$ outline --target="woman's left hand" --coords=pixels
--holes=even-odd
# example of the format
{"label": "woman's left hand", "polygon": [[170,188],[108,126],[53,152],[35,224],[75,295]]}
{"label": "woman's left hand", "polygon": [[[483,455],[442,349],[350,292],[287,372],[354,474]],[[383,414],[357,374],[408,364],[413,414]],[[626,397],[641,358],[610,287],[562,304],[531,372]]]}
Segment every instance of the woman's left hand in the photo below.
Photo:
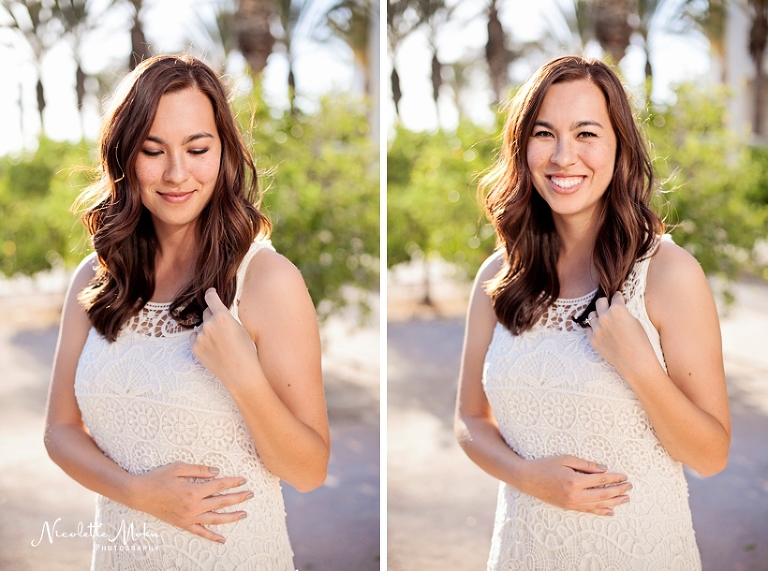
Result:
{"label": "woman's left hand", "polygon": [[196,328],[189,336],[189,342],[193,353],[208,370],[215,375],[226,385],[239,378],[243,373],[242,360],[251,358],[258,363],[257,351],[253,341],[246,330],[233,316],[221,300],[214,288],[209,288],[205,294],[205,299],[208,306],[203,313],[203,323]]}
{"label": "woman's left hand", "polygon": [[605,360],[616,368],[622,376],[628,379],[632,372],[638,372],[653,364],[659,364],[646,333],[641,324],[628,310],[621,292],[616,292],[611,299],[610,307],[606,297],[598,299],[596,303],[596,311],[589,314],[589,326],[586,330],[587,338],[593,347]]}

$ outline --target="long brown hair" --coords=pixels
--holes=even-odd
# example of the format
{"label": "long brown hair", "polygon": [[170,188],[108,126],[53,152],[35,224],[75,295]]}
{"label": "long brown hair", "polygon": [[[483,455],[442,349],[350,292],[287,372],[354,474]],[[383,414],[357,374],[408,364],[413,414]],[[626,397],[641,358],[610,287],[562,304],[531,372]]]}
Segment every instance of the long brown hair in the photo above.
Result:
{"label": "long brown hair", "polygon": [[76,204],[87,206],[81,218],[91,236],[99,263],[96,275],[90,285],[79,296],[95,329],[112,343],[127,319],[137,314],[151,297],[155,287],[154,262],[158,244],[150,214],[142,203],[135,168],[137,157],[153,123],[161,97],[167,93],[192,88],[199,89],[211,102],[222,149],[218,176],[211,199],[200,214],[198,233],[200,238],[193,280],[171,303],[170,313],[182,326],[191,327],[201,322],[205,304],[204,291],[214,286],[225,305],[230,306],[234,300],[237,268],[256,236],[269,235],[270,223],[255,207],[258,198],[256,168],[235,123],[222,82],[212,69],[194,57],[163,55],[145,60],[121,82],[104,119],[99,140],[100,158],[100,178],[80,195]]}
{"label": "long brown hair", "polygon": [[[637,260],[648,253],[657,236],[664,232],[664,223],[649,207],[653,189],[653,170],[646,144],[637,127],[627,96],[619,79],[609,66],[599,60],[573,56],[566,56],[548,62],[535,73],[518,92],[511,103],[503,132],[503,145],[497,163],[481,183],[481,190],[489,189],[486,199],[486,213],[494,227],[504,252],[504,267],[486,286],[498,320],[515,335],[532,328],[559,295],[560,287],[557,271],[560,243],[549,206],[534,189],[527,161],[527,148],[534,124],[547,91],[553,84],[578,80],[588,80],[601,89],[605,97],[609,116],[617,139],[617,148],[613,177],[603,197],[593,257],[599,280],[598,296],[611,294],[620,290]],[[587,310],[579,319],[586,318]]]}

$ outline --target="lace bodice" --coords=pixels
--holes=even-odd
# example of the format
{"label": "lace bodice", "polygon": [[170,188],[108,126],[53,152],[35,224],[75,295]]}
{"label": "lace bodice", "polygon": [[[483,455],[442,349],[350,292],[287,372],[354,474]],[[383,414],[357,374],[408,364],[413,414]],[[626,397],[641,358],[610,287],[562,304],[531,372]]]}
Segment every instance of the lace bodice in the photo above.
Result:
{"label": "lace bodice", "polygon": [[[483,386],[506,444],[525,460],[567,454],[607,465],[609,471],[626,474],[633,485],[630,502],[617,507],[613,518],[557,508],[501,483],[488,570],[573,570],[652,571],[665,569],[698,570],[700,565],[688,503],[688,491],[682,468],[661,445],[636,395],[619,373],[591,347],[582,328],[571,319],[581,314],[595,293],[576,299],[558,299],[532,329],[515,337],[500,324],[496,326],[484,363]],[[649,257],[637,262],[623,290],[629,312],[641,322],[661,364],[666,368],[658,334],[647,315],[644,296]]]}
{"label": "lace bodice", "polygon": [[[96,522],[102,535],[95,537],[92,570],[226,570],[293,571],[292,554],[286,530],[283,500],[278,479],[268,471],[259,458],[252,439],[235,403],[222,383],[195,358],[188,343],[189,330],[179,326],[169,314],[169,304],[149,303],[123,327],[114,343],[109,343],[93,329],[89,333],[78,364],[75,383],[75,394],[86,425],[94,441],[105,454],[131,474],[139,474],[176,461],[218,467],[222,476],[242,476],[247,482],[243,488],[254,492],[254,498],[229,509],[247,511],[248,517],[235,523],[210,527],[228,538],[224,545],[204,539],[102,496],[97,497]],[[272,246],[267,240],[253,243],[238,272],[238,286],[232,311],[235,316],[248,263],[259,249]],[[132,525],[135,533],[123,535]]]}

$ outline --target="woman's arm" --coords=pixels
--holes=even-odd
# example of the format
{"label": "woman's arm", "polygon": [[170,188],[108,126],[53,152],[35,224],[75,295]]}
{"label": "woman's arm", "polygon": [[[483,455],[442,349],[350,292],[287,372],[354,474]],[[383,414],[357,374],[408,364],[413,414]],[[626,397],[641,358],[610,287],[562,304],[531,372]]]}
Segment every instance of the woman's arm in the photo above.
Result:
{"label": "woman's arm", "polygon": [[[537,460],[524,460],[508,447],[501,435],[482,387],[483,364],[497,320],[490,300],[483,285],[498,272],[502,264],[500,254],[494,254],[481,268],[476,279],[470,301],[462,358],[455,421],[455,433],[466,454],[487,473],[545,502],[567,509],[589,512],[599,515],[613,515],[613,508],[628,500],[626,493],[631,487],[624,475],[605,472],[607,467],[572,456],[549,457]],[[622,483],[604,488],[597,486]]]}
{"label": "woman's arm", "polygon": [[609,307],[605,298],[598,301],[597,316],[587,334],[593,346],[625,378],[637,395],[660,441],[672,456],[704,476],[713,475],[723,470],[727,464],[731,432],[730,416],[724,371],[720,330],[716,307],[704,273],[696,260],[683,249],[669,242],[662,242],[650,262],[645,297],[648,316],[659,333],[667,370],[663,370],[641,325],[627,310],[622,295],[615,294]]}
{"label": "woman's arm", "polygon": [[211,494],[240,485],[241,478],[218,478],[199,484],[191,484],[187,478],[213,478],[215,472],[207,467],[176,463],[164,466],[139,476],[132,475],[104,455],[87,432],[75,397],[74,382],[78,361],[91,326],[87,315],[77,299],[77,295],[86,287],[94,275],[95,255],[85,259],[76,270],[64,305],[48,400],[45,433],[45,444],[51,459],[70,476],[88,489],[213,541],[224,542],[224,537],[205,528],[202,524],[217,524],[235,521],[246,512],[222,514],[209,513],[214,510],[240,503],[246,499],[247,491],[208,498]]}
{"label": "woman's arm", "polygon": [[261,460],[271,472],[300,491],[309,491],[321,485],[325,480],[330,452],[330,440],[321,369],[321,351],[317,321],[313,305],[300,273],[288,260],[273,251],[264,249],[255,255],[249,266],[238,311],[242,326],[235,320],[212,288],[205,293],[208,306],[203,315],[204,324],[189,336],[194,353],[208,369],[220,378],[234,399],[245,421]]}

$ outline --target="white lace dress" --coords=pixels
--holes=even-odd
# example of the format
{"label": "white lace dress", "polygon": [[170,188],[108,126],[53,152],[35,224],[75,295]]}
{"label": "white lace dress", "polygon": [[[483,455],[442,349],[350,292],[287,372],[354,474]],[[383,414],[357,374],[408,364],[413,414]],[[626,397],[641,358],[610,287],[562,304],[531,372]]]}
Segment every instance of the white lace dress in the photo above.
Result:
{"label": "white lace dress", "polygon": [[[636,395],[619,373],[591,347],[582,328],[571,320],[582,313],[594,296],[594,292],[579,299],[558,299],[534,328],[515,337],[498,323],[485,359],[483,385],[503,437],[509,446],[525,460],[567,454],[607,465],[609,471],[626,474],[633,485],[630,502],[616,507],[614,516],[599,516],[555,507],[526,494],[507,484],[500,485],[491,551],[488,563],[488,571],[668,571],[696,571],[701,569],[688,500],[688,490],[681,464],[673,459],[659,441]],[[644,295],[649,258],[638,261],[623,290],[629,312],[640,320],[661,363],[666,369],[658,335],[646,313]]]}
{"label": "white lace dress", "polygon": [[[188,339],[190,331],[182,328],[168,315],[169,304],[147,303],[140,313],[123,327],[114,343],[109,343],[92,328],[81,354],[76,374],[75,393],[85,423],[93,439],[104,454],[133,475],[177,461],[220,468],[220,476],[241,476],[248,481],[245,486],[228,491],[251,490],[255,497],[225,511],[245,510],[249,516],[234,523],[210,527],[227,538],[225,545],[202,538],[100,495],[97,499],[95,524],[99,526],[94,538],[92,571],[117,570],[190,571],[194,570],[293,571],[292,552],[287,534],[283,498],[278,478],[268,471],[259,458],[241,415],[226,388],[192,354]],[[238,269],[236,300],[240,299],[245,271],[254,254],[263,247],[273,248],[268,241],[256,241]],[[237,318],[237,300],[231,311]]]}

